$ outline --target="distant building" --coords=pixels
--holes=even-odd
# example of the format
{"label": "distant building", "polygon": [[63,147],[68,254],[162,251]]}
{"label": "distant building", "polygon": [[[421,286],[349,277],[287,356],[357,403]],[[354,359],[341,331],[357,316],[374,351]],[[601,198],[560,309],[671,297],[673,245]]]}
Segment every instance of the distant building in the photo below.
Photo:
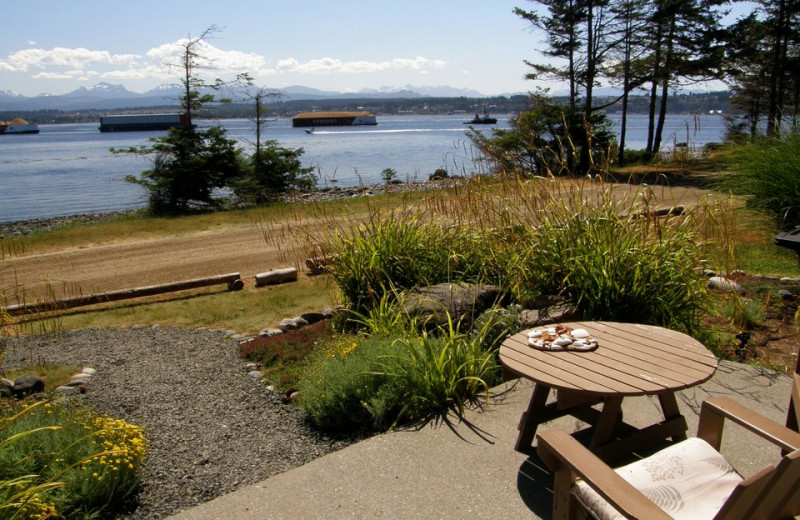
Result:
{"label": "distant building", "polygon": [[310,127],[341,126],[377,125],[376,117],[371,113],[364,111],[357,112],[339,111],[333,112],[309,112],[299,114],[292,119],[292,127]]}

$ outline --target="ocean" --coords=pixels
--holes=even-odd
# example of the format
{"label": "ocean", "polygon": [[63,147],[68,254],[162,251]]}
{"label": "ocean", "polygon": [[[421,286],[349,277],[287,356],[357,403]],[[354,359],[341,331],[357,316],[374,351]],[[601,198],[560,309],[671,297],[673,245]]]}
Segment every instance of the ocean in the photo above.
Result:
{"label": "ocean", "polygon": [[[150,158],[127,154],[112,154],[109,149],[134,147],[145,144],[150,137],[162,136],[164,132],[100,133],[96,122],[84,124],[40,125],[39,135],[0,135],[0,222],[135,209],[144,206],[146,194],[142,188],[123,180],[126,175],[137,175],[150,166]],[[308,135],[302,128],[292,128],[290,119],[278,119],[268,123],[264,138],[277,140],[283,147],[305,149],[302,160],[305,166],[313,166],[319,176],[318,185],[346,187],[381,182],[381,170],[393,168],[401,181],[425,180],[438,168],[446,168],[450,174],[469,175],[482,172],[473,162],[476,156],[465,134],[471,114],[434,116],[403,115],[378,116],[378,126],[321,128]],[[725,130],[723,116],[672,115],[667,118],[664,135],[665,148],[670,148],[674,142],[688,142],[696,147],[722,140]],[[254,123],[246,119],[218,121],[245,151],[253,150]],[[634,115],[629,117],[627,149],[644,149],[646,136],[646,116]],[[509,115],[495,115],[499,124],[480,129],[488,133],[491,128],[508,128]],[[199,125],[213,124],[202,120]],[[620,122],[612,116],[615,126]]]}

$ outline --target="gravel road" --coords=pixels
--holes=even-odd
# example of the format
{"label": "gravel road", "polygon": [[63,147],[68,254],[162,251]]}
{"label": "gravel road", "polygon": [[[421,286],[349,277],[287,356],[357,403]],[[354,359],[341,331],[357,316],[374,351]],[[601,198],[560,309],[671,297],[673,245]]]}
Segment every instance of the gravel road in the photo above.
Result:
{"label": "gravel road", "polygon": [[345,446],[355,439],[330,439],[308,427],[300,410],[281,403],[279,394],[268,391],[265,384],[245,375],[237,344],[219,331],[135,327],[131,329],[86,329],[67,333],[59,339],[30,336],[11,340],[3,367],[9,368],[41,362],[95,367],[97,371],[85,396],[88,406],[143,427],[150,444],[150,452],[145,464],[138,508],[124,519],[158,519],[300,465]]}

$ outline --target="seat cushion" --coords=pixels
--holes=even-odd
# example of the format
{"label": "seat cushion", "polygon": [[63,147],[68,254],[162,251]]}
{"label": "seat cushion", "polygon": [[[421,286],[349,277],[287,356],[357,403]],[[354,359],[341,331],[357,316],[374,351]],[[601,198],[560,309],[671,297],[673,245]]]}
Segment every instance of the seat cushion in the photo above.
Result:
{"label": "seat cushion", "polygon": [[[713,518],[742,478],[714,448],[700,438],[689,438],[646,458],[616,469],[617,473],[667,513],[677,520],[708,520]],[[600,520],[623,519],[621,515],[584,482],[579,480],[571,491],[594,517]]]}

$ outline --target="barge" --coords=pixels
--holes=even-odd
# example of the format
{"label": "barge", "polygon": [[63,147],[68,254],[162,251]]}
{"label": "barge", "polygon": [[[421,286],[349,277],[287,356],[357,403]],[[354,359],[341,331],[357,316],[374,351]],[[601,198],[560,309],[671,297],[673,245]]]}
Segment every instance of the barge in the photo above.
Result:
{"label": "barge", "polygon": [[38,134],[39,130],[38,125],[29,123],[23,119],[19,118],[15,118],[14,120],[5,122],[0,120],[0,135],[5,134]]}
{"label": "barge", "polygon": [[150,131],[167,130],[170,128],[182,126],[188,126],[188,117],[183,114],[154,114],[132,115],[115,115],[101,116],[99,131],[104,132],[135,131]]}
{"label": "barge", "polygon": [[348,126],[377,125],[376,117],[371,113],[364,111],[335,111],[331,112],[308,112],[299,114],[292,119],[292,127],[315,127],[338,126]]}

